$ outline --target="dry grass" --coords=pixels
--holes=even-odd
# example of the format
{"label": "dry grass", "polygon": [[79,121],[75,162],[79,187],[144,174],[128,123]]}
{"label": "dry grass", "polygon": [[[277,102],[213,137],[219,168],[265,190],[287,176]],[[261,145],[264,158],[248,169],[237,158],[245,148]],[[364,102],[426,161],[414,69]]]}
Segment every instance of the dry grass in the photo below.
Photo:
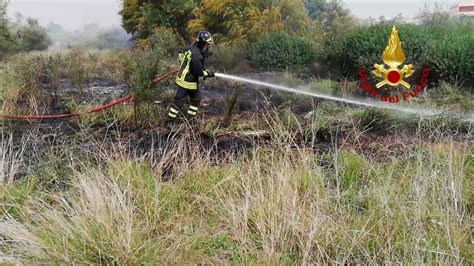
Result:
{"label": "dry grass", "polygon": [[[130,134],[121,133],[121,126],[134,123],[132,106],[120,106],[112,112],[82,117],[73,121],[77,132],[65,140],[55,135],[46,137],[39,128],[24,134],[21,141],[8,134],[2,134],[0,152],[0,263],[13,264],[147,264],[152,263],[195,264],[389,264],[474,264],[474,240],[472,234],[474,202],[474,152],[472,144],[472,125],[447,118],[410,120],[374,110],[356,110],[328,102],[317,105],[313,101],[313,111],[301,118],[294,114],[289,107],[278,110],[271,107],[261,109],[263,116],[253,119],[240,119],[237,124],[224,126],[210,122],[203,126],[215,137],[232,129],[262,131],[270,138],[264,144],[236,151],[219,148],[217,143],[207,143],[188,125],[184,124],[166,138],[151,131],[140,130]],[[66,72],[79,88],[97,73],[97,66],[103,65],[111,71],[105,74],[116,80],[129,79],[131,69],[124,67],[131,58],[119,58],[113,55],[103,60],[95,55],[73,51],[68,56]],[[420,135],[412,135],[411,144],[398,155],[391,155],[381,160],[354,145],[352,149],[338,147],[341,134],[359,144],[368,133],[383,130],[388,131],[410,129]],[[35,75],[21,74],[32,79],[1,81],[12,86],[11,95],[5,94],[4,108],[14,111],[26,105],[32,113],[38,112],[38,95],[24,94],[29,84],[37,85],[42,72],[38,70]],[[156,116],[156,105],[141,106],[142,126],[149,128],[162,122]],[[93,126],[102,123],[107,134],[92,134]],[[327,150],[318,150],[321,134],[329,142]],[[25,56],[9,67],[20,67],[32,59]],[[144,134],[137,143],[130,140],[134,134]],[[319,84],[334,90],[335,84],[323,83]],[[290,83],[297,82],[291,75],[286,77]],[[251,135],[241,137],[256,142]],[[229,115],[234,107],[230,100]]]}
{"label": "dry grass", "polygon": [[[472,232],[472,192],[474,169],[472,143],[448,138],[429,143],[421,137],[417,138],[417,147],[385,162],[377,162],[355,150],[342,150],[336,145],[325,154],[315,153],[313,149],[298,148],[296,135],[278,114],[267,113],[266,118],[272,137],[271,147],[260,146],[238,153],[208,149],[197,135],[185,127],[167,139],[157,139],[147,148],[148,152],[140,155],[124,140],[107,144],[100,140],[94,140],[86,158],[65,147],[68,160],[67,189],[50,189],[39,180],[31,183],[4,178],[0,202],[3,210],[0,226],[2,261],[12,263],[64,263],[139,264],[155,262],[168,263],[308,264],[349,263],[363,264],[402,263],[472,264],[474,260]],[[8,152],[3,158],[3,176],[10,176],[17,170],[15,153]],[[9,151],[11,141],[5,141],[1,151]]]}

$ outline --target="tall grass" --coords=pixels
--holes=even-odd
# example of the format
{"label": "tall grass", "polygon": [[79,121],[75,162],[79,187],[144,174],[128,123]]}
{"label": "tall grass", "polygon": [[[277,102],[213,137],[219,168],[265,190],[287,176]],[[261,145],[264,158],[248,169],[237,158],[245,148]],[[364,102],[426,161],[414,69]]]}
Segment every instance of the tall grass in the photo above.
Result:
{"label": "tall grass", "polygon": [[[8,187],[2,186],[0,234],[2,260],[11,263],[75,263],[94,264],[195,263],[284,264],[368,263],[469,264],[474,262],[473,244],[471,235],[473,198],[472,193],[474,166],[471,142],[447,138],[428,143],[423,137],[414,137],[415,146],[388,160],[377,160],[355,148],[340,147],[335,140],[328,151],[315,152],[314,147],[300,146],[294,131],[278,114],[267,112],[266,119],[271,136],[271,146],[256,146],[246,151],[219,150],[216,145],[207,145],[187,127],[166,139],[156,138],[144,154],[137,151],[138,147],[123,140],[105,144],[99,139],[86,157],[77,155],[72,149],[65,149],[69,171],[58,170],[55,174],[65,173],[68,182],[66,189],[50,189],[39,180],[29,186],[22,180],[11,181]],[[21,202],[16,195],[14,191],[24,191]]]}
{"label": "tall grass", "polygon": [[76,92],[73,96],[80,102],[84,88],[96,79],[113,80],[119,82],[127,82],[130,77],[126,66],[131,57],[130,52],[122,51],[119,58],[113,54],[89,52],[82,50],[74,49],[60,53],[33,53],[16,55],[4,64],[0,70],[1,74],[0,81],[0,100],[2,104],[2,113],[15,114],[37,114],[52,113],[57,106],[69,101],[66,94],[63,90],[70,90],[68,83]]}

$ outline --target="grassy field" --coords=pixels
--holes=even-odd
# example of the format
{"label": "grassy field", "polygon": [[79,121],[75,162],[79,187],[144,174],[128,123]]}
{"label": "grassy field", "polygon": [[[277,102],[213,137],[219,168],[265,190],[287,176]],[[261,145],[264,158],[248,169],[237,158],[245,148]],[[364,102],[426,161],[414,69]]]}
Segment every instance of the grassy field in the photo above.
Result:
{"label": "grassy field", "polygon": [[[232,88],[244,86],[224,81],[215,81],[206,91],[204,114],[214,105],[220,106],[222,115],[205,115],[199,126],[183,124],[167,134],[155,130],[161,122],[155,106],[144,103],[141,107],[141,123],[135,125],[132,105],[126,105],[106,113],[69,120],[45,123],[3,122],[0,152],[0,263],[105,264],[146,264],[152,262],[180,264],[340,264],[392,263],[415,264],[474,264],[473,212],[474,204],[474,155],[471,123],[449,118],[418,117],[321,101],[283,93],[272,93],[257,112],[245,112],[253,95],[246,91],[233,97]],[[37,105],[52,99],[39,84],[50,86],[66,79],[77,91],[62,108],[83,108],[97,103],[83,104],[84,94],[78,90],[94,79],[105,78],[124,84],[135,69],[126,69],[127,58],[110,55],[83,54],[75,51],[56,62],[43,58],[41,68],[15,78],[3,79],[3,112],[29,112],[54,111],[53,105]],[[421,98],[420,103],[435,107],[451,107],[456,111],[470,110],[473,97],[469,93],[460,98],[460,87],[444,83],[439,88]],[[302,80],[287,72],[281,74],[283,83],[290,85],[305,83],[330,93],[345,93],[354,87],[352,83],[316,79]],[[30,58],[16,58],[11,65],[1,68],[4,73],[29,62]],[[94,76],[99,66],[106,66],[108,70],[101,76]],[[168,101],[173,95],[165,91],[158,97]],[[213,93],[222,88],[229,89],[222,95]],[[32,84],[34,94],[23,93]],[[81,60],[81,69],[74,64],[71,60]],[[43,76],[54,77],[45,82]]]}

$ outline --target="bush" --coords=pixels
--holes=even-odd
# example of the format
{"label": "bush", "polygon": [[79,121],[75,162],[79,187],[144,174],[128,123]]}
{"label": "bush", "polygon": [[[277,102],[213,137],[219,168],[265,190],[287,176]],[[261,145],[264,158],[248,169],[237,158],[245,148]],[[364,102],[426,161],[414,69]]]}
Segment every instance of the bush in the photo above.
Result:
{"label": "bush", "polygon": [[181,49],[182,49],[185,44],[184,40],[176,33],[172,29],[164,27],[158,27],[153,30],[152,35],[147,39],[149,46],[154,49],[161,49],[165,51],[169,56],[176,54]]}
{"label": "bush", "polygon": [[[382,63],[382,54],[387,44],[390,32],[393,25],[383,23],[369,27],[361,27],[357,28],[353,31],[343,35],[330,35],[325,41],[323,45],[322,52],[319,57],[320,61],[325,62],[333,68],[339,69],[345,76],[354,74],[359,70],[364,67],[372,69],[374,63]],[[414,63],[417,67],[417,62],[424,61],[426,56],[426,52],[428,48],[423,36],[414,25],[398,25],[397,27],[402,44],[403,49],[406,56],[406,62]]]}
{"label": "bush", "polygon": [[249,45],[247,48],[247,55],[250,63],[256,67],[268,69],[283,69],[299,65],[305,65],[311,63],[315,56],[315,50],[313,44],[304,38],[290,35],[282,32],[273,32],[275,33],[270,33],[254,44]]}
{"label": "bush", "polygon": [[18,23],[12,26],[7,16],[7,4],[0,0],[0,59],[10,54],[20,52],[38,51],[47,49],[51,42],[44,28],[40,26],[37,20],[32,18],[27,18],[26,23]]}
{"label": "bush", "polygon": [[[474,57],[474,37],[472,36],[473,24],[468,18],[458,19],[452,19],[448,21],[444,20],[421,25],[402,24],[397,26],[403,49],[406,56],[406,64],[413,64],[418,71],[427,66],[431,71],[430,79],[452,80],[468,82],[473,80],[474,74],[474,66],[473,61],[468,59]],[[382,63],[382,54],[388,42],[389,35],[393,24],[384,22],[377,25],[366,27],[360,27],[346,34],[340,35],[331,35],[325,40],[318,60],[326,63],[333,69],[340,72],[341,76],[350,76],[356,74],[358,70],[364,68],[373,69],[373,63]]]}
{"label": "bush", "polygon": [[427,59],[427,64],[438,74],[440,79],[448,81],[460,81],[470,83],[474,80],[474,61],[472,60],[474,57],[474,35],[462,35],[460,36],[454,36],[449,39],[442,39],[432,43],[432,47],[430,55]]}
{"label": "bush", "polygon": [[139,49],[135,50],[130,63],[131,81],[134,93],[134,98],[136,102],[150,102],[156,99],[158,95],[167,89],[168,82],[162,82],[157,85],[152,82],[155,79],[156,75],[163,74],[171,69],[169,62],[164,55],[164,51],[160,49]]}
{"label": "bush", "polygon": [[13,48],[13,38],[11,33],[10,28],[9,22],[7,17],[6,4],[1,1],[0,2],[0,60],[8,54]]}
{"label": "bush", "polygon": [[245,59],[245,49],[239,46],[232,46],[222,45],[222,46],[211,47],[211,55],[206,62],[210,67],[210,69],[215,69],[215,71],[230,72],[243,72],[249,69],[248,63]]}
{"label": "bush", "polygon": [[17,46],[17,51],[21,52],[36,51],[46,50],[51,44],[51,41],[47,34],[46,30],[40,26],[37,20],[29,18],[27,21],[27,25],[21,25],[14,29],[15,33],[16,40]]}

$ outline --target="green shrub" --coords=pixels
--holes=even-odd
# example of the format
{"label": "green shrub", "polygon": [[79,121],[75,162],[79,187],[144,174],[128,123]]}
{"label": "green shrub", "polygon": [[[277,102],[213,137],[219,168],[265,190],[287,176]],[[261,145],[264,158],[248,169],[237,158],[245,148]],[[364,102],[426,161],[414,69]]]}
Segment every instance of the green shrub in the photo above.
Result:
{"label": "green shrub", "polygon": [[250,63],[256,67],[268,69],[283,69],[299,65],[305,65],[311,63],[315,56],[315,50],[312,43],[304,38],[290,35],[283,32],[273,32],[275,33],[270,33],[254,44],[250,44],[247,48],[247,55]]}
{"label": "green shrub", "polygon": [[[382,63],[382,54],[388,42],[390,32],[393,25],[387,24],[380,24],[370,27],[359,27],[352,31],[344,35],[330,35],[325,41],[319,59],[334,68],[341,70],[344,75],[352,75],[364,67],[372,69],[374,63]],[[426,56],[427,46],[423,39],[422,32],[417,31],[414,25],[398,25],[397,28],[402,43],[402,47],[406,56],[406,62],[415,64],[423,60]]]}
{"label": "green shrub", "polygon": [[52,43],[44,28],[40,26],[37,20],[32,18],[27,18],[25,23],[17,23],[14,25],[10,22],[7,16],[7,9],[8,1],[0,1],[0,59],[1,59],[8,55],[13,53],[44,50]]}
{"label": "green shrub", "polygon": [[48,35],[45,29],[39,25],[38,21],[34,19],[28,18],[26,25],[17,26],[17,27],[13,29],[16,39],[17,51],[21,52],[36,51],[46,50],[51,44],[51,40]]}
{"label": "green shrub", "polygon": [[219,45],[221,46],[211,47],[211,55],[206,62],[210,67],[210,69],[214,69],[216,72],[219,71],[228,73],[231,72],[243,72],[249,69],[248,63],[245,59],[245,50],[241,46]]}
{"label": "green shrub", "polygon": [[[474,76],[474,62],[468,58],[474,58],[474,36],[472,35],[473,23],[470,19],[449,19],[421,25],[404,24],[396,25],[406,57],[405,64],[413,64],[418,71],[425,67],[431,69],[430,79],[440,79],[448,81],[472,81]],[[365,27],[359,27],[352,31],[342,35],[330,35],[325,40],[318,60],[327,64],[334,70],[343,76],[350,76],[356,74],[361,68],[373,69],[373,63],[382,63],[382,53],[387,45],[391,29],[395,25],[384,22],[373,26]]]}
{"label": "green shrub", "polygon": [[430,55],[427,59],[427,65],[437,73],[442,80],[451,81],[464,81],[468,83],[472,83],[469,81],[474,81],[474,35],[469,35],[452,36],[448,39],[442,39],[432,43]]}
{"label": "green shrub", "polygon": [[166,27],[158,27],[153,30],[152,35],[148,39],[151,48],[164,50],[170,56],[175,54],[181,49],[182,49],[185,44],[184,39],[171,29]]}
{"label": "green shrub", "polygon": [[164,56],[165,52],[160,49],[138,49],[133,52],[132,59],[130,63],[131,81],[134,93],[134,98],[136,102],[150,102],[158,98],[156,97],[167,89],[169,84],[169,80],[155,84],[152,82],[158,74],[159,75],[163,74],[171,69],[168,58]]}

